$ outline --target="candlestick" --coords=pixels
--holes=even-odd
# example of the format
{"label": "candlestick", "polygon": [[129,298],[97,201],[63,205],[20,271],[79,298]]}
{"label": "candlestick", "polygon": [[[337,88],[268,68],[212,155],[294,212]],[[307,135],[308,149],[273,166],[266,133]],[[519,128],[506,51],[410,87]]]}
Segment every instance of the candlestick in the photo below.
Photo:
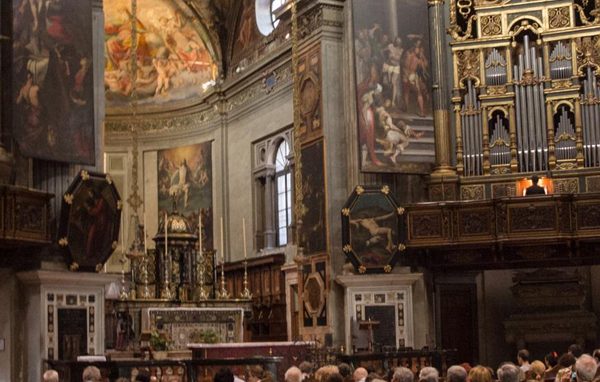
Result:
{"label": "candlestick", "polygon": [[125,219],[123,214],[122,216],[122,220],[120,229],[121,233],[121,246],[122,256],[126,255],[125,254],[125,242],[124,227],[125,223],[124,225]]}
{"label": "candlestick", "polygon": [[242,220],[243,226],[242,225],[243,237],[243,243],[244,259],[247,259],[247,254],[246,235],[246,227],[245,218],[244,216]]}
{"label": "candlestick", "polygon": [[201,210],[199,210],[199,252],[202,256],[203,253],[202,238],[202,225]]}
{"label": "candlestick", "polygon": [[225,259],[224,252],[224,236],[223,223],[223,219],[221,216],[220,220],[221,252],[221,257],[222,261],[221,268],[221,289],[219,292],[217,297],[220,299],[227,299],[229,298],[229,294],[226,289],[225,287],[224,268]]}
{"label": "candlestick", "polygon": [[165,210],[164,225],[164,237],[165,241],[164,250],[163,265],[165,269],[165,282],[162,289],[161,294],[161,298],[170,300],[174,298],[170,285],[171,272],[170,267],[170,261],[168,253],[168,215]]}
{"label": "candlestick", "polygon": [[244,261],[244,271],[243,286],[244,288],[240,296],[241,298],[246,299],[251,299],[252,295],[249,289],[248,288],[247,265],[247,255],[246,234],[246,230],[245,217],[243,217],[242,221],[243,225],[242,229],[243,235],[243,239]]}
{"label": "candlestick", "polygon": [[147,253],[147,233],[146,235],[147,224],[146,213],[144,209],[144,227],[143,231],[144,239],[144,255],[148,254]]}

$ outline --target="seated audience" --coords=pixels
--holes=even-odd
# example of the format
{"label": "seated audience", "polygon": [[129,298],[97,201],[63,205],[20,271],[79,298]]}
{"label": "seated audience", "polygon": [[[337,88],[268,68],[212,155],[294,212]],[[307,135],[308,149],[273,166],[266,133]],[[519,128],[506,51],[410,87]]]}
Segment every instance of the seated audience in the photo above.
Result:
{"label": "seated audience", "polygon": [[300,369],[294,366],[291,366],[285,373],[284,378],[285,382],[302,382],[302,373]]}
{"label": "seated audience", "polygon": [[577,382],[591,382],[595,377],[598,366],[594,358],[588,354],[583,354],[578,357],[576,362],[575,367],[576,378]]}
{"label": "seated audience", "polygon": [[439,376],[439,372],[433,367],[425,367],[420,370],[419,375],[419,382],[438,382]]}
{"label": "seated audience", "polygon": [[362,367],[358,367],[354,372],[353,375],[354,382],[366,382],[366,379],[368,375],[368,373],[366,369]]}
{"label": "seated audience", "polygon": [[508,363],[501,364],[497,371],[497,377],[499,382],[519,382],[521,371],[517,366],[512,363],[508,362]]}
{"label": "seated audience", "polygon": [[[468,378],[469,382],[491,382],[492,380],[492,375],[489,369],[486,367],[479,365],[477,365],[470,370],[468,374]],[[427,382],[431,382],[433,381],[429,381]]]}
{"label": "seated audience", "polygon": [[467,372],[464,367],[463,367],[459,365],[454,365],[447,369],[446,382],[466,382],[467,380]]}
{"label": "seated audience", "polygon": [[[414,382],[414,376],[413,372],[409,369],[405,367],[397,367],[394,371],[392,378],[392,382]],[[464,382],[466,381],[462,381],[460,382]],[[459,381],[454,381],[457,382]]]}
{"label": "seated audience", "polygon": [[339,375],[339,370],[337,366],[333,365],[327,365],[318,369],[315,373],[315,381],[320,382],[326,382],[328,378],[331,374],[338,373]]}
{"label": "seated audience", "polygon": [[84,370],[82,374],[82,378],[83,382],[101,382],[101,375],[100,371],[97,367],[93,366],[89,366],[84,369]]}
{"label": "seated audience", "polygon": [[524,379],[526,374],[529,370],[531,366],[529,362],[530,355],[528,350],[526,349],[520,349],[517,355],[517,358],[518,364],[522,372],[522,376],[521,379]]}
{"label": "seated audience", "polygon": [[568,353],[572,354],[575,358],[579,358],[583,353],[583,349],[582,348],[579,344],[573,343],[575,344],[571,344],[568,348]]}
{"label": "seated audience", "polygon": [[341,363],[338,365],[338,369],[340,374],[343,378],[345,382],[350,382],[352,379],[352,370],[350,366],[346,363]]}
{"label": "seated audience", "polygon": [[330,374],[327,377],[324,381],[325,382],[343,382],[344,380],[344,379],[340,373],[335,372]]}
{"label": "seated audience", "polygon": [[213,380],[215,382],[234,382],[234,378],[233,374],[230,369],[226,368],[222,368],[214,375]]}
{"label": "seated audience", "polygon": [[43,382],[59,382],[59,376],[57,371],[51,369],[44,372],[43,377]]}
{"label": "seated audience", "polygon": [[545,364],[542,362],[538,360],[537,360],[533,362],[532,361],[531,366],[529,371],[527,374],[527,380],[542,381],[544,377],[544,374],[546,370]]}

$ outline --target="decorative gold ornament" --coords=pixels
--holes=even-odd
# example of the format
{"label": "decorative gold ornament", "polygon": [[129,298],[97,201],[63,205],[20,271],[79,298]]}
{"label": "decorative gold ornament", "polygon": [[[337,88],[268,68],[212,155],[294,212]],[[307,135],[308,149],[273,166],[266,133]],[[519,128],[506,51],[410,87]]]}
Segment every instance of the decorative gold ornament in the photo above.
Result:
{"label": "decorative gold ornament", "polygon": [[496,14],[494,15],[488,15],[480,17],[481,29],[483,36],[494,36],[502,34],[502,23],[500,14]]}
{"label": "decorative gold ornament", "polygon": [[389,186],[385,185],[384,185],[381,190],[382,193],[386,195],[389,194],[390,190]]}
{"label": "decorative gold ornament", "polygon": [[75,271],[79,269],[79,267],[78,263],[74,262],[69,266],[69,268],[71,271]]}
{"label": "decorative gold ornament", "polygon": [[90,177],[88,172],[86,170],[82,170],[80,174],[81,174],[81,176],[82,180],[87,181],[85,180],[89,180]]}
{"label": "decorative gold ornament", "polygon": [[398,251],[402,252],[406,250],[406,246],[404,244],[400,243],[398,245]]}
{"label": "decorative gold ornament", "polygon": [[342,211],[341,211],[344,216],[350,216],[350,209],[348,208],[343,208]]}
{"label": "decorative gold ornament", "polygon": [[62,237],[64,238],[60,238],[58,242],[59,246],[64,247],[66,247],[68,245],[68,241],[67,237]]}
{"label": "decorative gold ornament", "polygon": [[401,216],[402,215],[405,213],[405,208],[401,207],[397,208],[397,214]]}
{"label": "decorative gold ornament", "polygon": [[392,268],[389,264],[384,267],[384,272],[386,273],[390,273],[392,269]]}
{"label": "decorative gold ornament", "polygon": [[366,268],[364,265],[360,265],[358,269],[360,274],[365,274],[367,269]]}
{"label": "decorative gold ornament", "polygon": [[359,185],[360,186],[357,186],[355,190],[357,194],[357,195],[361,195],[365,191],[363,187]]}
{"label": "decorative gold ornament", "polygon": [[67,203],[68,205],[72,205],[73,201],[74,198],[72,194],[67,193],[63,196],[65,203]]}
{"label": "decorative gold ornament", "polygon": [[353,250],[352,249],[351,245],[347,244],[343,246],[343,252],[348,253],[349,253]]}

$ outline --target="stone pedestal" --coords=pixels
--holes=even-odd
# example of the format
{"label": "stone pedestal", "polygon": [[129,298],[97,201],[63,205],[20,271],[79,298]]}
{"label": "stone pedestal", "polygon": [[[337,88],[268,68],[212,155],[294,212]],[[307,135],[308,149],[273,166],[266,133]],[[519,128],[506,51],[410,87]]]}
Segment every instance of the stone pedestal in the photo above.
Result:
{"label": "stone pedestal", "polygon": [[423,277],[422,273],[405,273],[403,274],[344,275],[336,276],[336,282],[344,288],[345,308],[344,318],[345,332],[345,349],[348,354],[365,348],[368,333],[360,330],[358,323],[362,321],[380,321],[381,324],[373,328],[375,345],[380,344],[391,348],[420,347],[425,346],[429,331],[429,315]]}
{"label": "stone pedestal", "polygon": [[25,380],[38,382],[41,378],[43,359],[70,359],[82,354],[95,355],[104,355],[104,320],[105,290],[112,282],[117,282],[118,276],[105,274],[39,270],[18,273],[17,278],[24,286],[21,292],[21,298],[24,317],[22,321],[26,342],[23,346]]}

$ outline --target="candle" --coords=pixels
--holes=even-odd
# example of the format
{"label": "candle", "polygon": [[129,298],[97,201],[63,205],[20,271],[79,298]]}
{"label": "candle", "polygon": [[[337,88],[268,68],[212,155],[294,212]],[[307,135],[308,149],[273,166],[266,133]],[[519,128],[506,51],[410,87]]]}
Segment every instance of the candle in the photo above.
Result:
{"label": "candle", "polygon": [[203,254],[202,239],[202,223],[201,214],[201,210],[199,210],[199,252],[201,256]]}
{"label": "candle", "polygon": [[147,222],[145,210],[144,211],[144,227],[143,231],[144,239],[144,255],[148,254],[147,253],[147,237],[146,232],[147,226]]}
{"label": "candle", "polygon": [[223,221],[223,217],[221,217],[220,220],[220,242],[221,246],[220,251],[221,249],[221,255],[222,261],[224,264],[224,236]]}
{"label": "candle", "polygon": [[245,217],[243,217],[243,238],[243,242],[244,258],[246,261],[247,257],[247,253],[246,236],[246,232]]}
{"label": "candle", "polygon": [[122,220],[120,229],[121,233],[121,247],[122,255],[125,255],[125,244],[124,225],[124,216],[122,213],[121,220]]}
{"label": "candle", "polygon": [[168,215],[166,211],[165,214],[164,227],[165,245],[165,256],[167,255],[168,251],[168,231],[167,227],[168,223]]}

